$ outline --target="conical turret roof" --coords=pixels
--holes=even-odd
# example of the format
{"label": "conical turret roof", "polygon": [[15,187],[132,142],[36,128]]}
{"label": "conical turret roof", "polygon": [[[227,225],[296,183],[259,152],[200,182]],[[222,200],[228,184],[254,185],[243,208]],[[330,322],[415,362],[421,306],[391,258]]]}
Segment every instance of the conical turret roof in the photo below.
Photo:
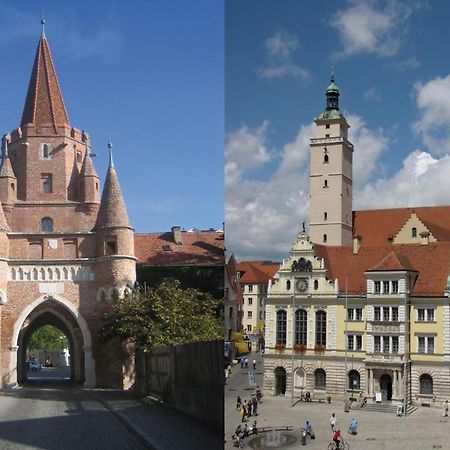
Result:
{"label": "conical turret roof", "polygon": [[5,138],[4,143],[4,151],[2,164],[0,170],[0,178],[5,178],[9,177],[12,178],[16,178],[16,177],[13,170],[9,157],[7,140]]}
{"label": "conical turret roof", "polygon": [[35,57],[21,121],[21,126],[28,124],[34,124],[37,128],[45,124],[51,125],[55,128],[62,125],[70,125],[68,117],[61,92],[52,60],[50,49],[44,32],[39,42]]}
{"label": "conical turret roof", "polygon": [[81,170],[81,175],[82,177],[89,176],[93,176],[98,177],[92,159],[88,150],[87,149],[86,153]]}
{"label": "conical turret roof", "polygon": [[101,199],[100,207],[97,218],[96,228],[129,227],[129,221],[125,206],[117,175],[112,161],[112,157],[110,155],[110,162]]}

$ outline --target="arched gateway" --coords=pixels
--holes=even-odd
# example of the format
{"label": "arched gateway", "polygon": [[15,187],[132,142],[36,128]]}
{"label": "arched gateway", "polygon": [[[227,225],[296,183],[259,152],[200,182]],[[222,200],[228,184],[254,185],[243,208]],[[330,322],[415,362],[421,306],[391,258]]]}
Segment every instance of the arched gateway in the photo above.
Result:
{"label": "arched gateway", "polygon": [[44,325],[53,325],[66,335],[70,344],[72,380],[87,386],[126,387],[128,382],[124,369],[130,362],[120,343],[104,345],[97,338],[104,314],[111,309],[113,291],[121,293],[135,283],[134,231],[130,225],[111,155],[102,195],[99,187],[100,181],[93,164],[88,133],[71,126],[56,75],[47,39],[43,33],[39,41],[20,125],[3,137],[3,155],[0,176],[0,388],[13,386],[26,380],[25,364],[27,343],[34,331]]}

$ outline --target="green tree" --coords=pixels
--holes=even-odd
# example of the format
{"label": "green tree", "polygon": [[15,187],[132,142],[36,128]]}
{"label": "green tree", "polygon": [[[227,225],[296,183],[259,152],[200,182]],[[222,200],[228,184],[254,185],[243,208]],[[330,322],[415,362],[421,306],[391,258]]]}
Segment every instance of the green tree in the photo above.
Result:
{"label": "green tree", "polygon": [[104,317],[104,324],[101,330],[101,336],[104,341],[116,337],[133,341],[139,349],[144,350],[174,344],[223,339],[223,323],[217,315],[219,309],[218,301],[213,299],[211,295],[191,288],[181,289],[179,281],[175,281],[171,283],[162,283],[158,288],[151,288],[144,292],[135,290],[130,294],[118,300],[113,306],[113,311]]}
{"label": "green tree", "polygon": [[69,343],[67,338],[60,330],[55,327],[51,325],[45,325],[36,330],[31,336],[28,343],[28,349],[38,349],[48,351],[60,351],[64,349],[69,347]]}

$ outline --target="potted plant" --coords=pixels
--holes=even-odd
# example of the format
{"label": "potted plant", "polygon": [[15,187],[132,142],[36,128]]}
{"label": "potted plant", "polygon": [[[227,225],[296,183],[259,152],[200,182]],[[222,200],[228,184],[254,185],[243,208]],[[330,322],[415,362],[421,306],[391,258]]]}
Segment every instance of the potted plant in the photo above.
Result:
{"label": "potted plant", "polygon": [[321,344],[316,344],[314,348],[315,352],[320,353],[324,352],[325,350],[325,345]]}
{"label": "potted plant", "polygon": [[295,344],[294,346],[294,350],[297,352],[303,353],[307,350],[307,346],[304,344]]}
{"label": "potted plant", "polygon": [[275,346],[275,349],[278,350],[284,350],[286,346],[286,344],[285,343],[277,342]]}

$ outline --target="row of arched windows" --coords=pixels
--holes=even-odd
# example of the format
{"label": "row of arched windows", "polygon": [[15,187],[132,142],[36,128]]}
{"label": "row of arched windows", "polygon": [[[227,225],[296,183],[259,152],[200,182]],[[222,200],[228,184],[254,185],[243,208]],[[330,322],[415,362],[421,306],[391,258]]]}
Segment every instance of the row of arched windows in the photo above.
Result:
{"label": "row of arched windows", "polygon": [[[308,326],[307,321],[308,315],[306,309],[299,309],[295,311],[294,340],[294,344],[300,344],[307,345],[307,336]],[[326,347],[326,334],[327,330],[326,317],[326,311],[320,310],[315,313],[315,344]],[[287,310],[281,309],[276,312],[276,344],[287,344]]]}

